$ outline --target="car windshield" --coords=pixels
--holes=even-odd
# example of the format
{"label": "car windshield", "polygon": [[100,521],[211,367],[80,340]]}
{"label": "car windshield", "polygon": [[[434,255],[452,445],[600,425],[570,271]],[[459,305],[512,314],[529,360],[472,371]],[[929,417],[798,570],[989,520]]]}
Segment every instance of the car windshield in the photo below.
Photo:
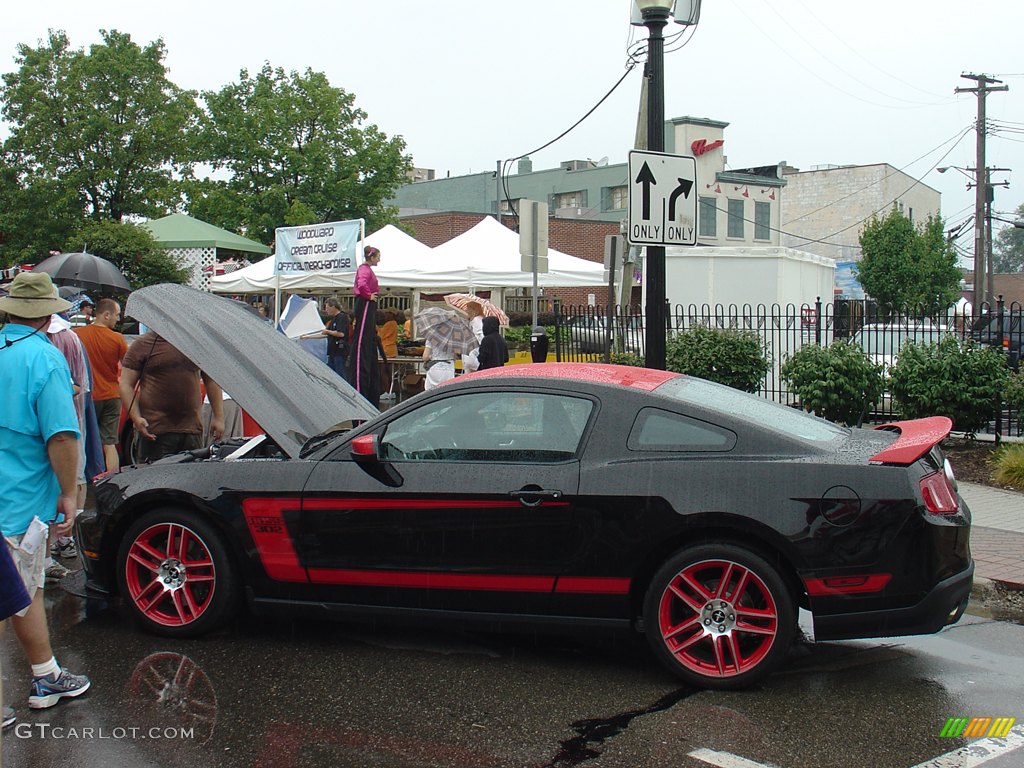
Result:
{"label": "car windshield", "polygon": [[855,335],[855,342],[863,351],[871,355],[897,356],[904,347],[911,344],[922,345],[936,344],[951,333],[947,328],[937,327],[916,327],[912,328],[889,326],[881,326],[873,328],[864,328]]}
{"label": "car windshield", "polygon": [[705,408],[713,408],[753,424],[757,424],[787,435],[804,440],[821,443],[828,442],[849,434],[849,430],[825,420],[795,409],[783,406],[733,388],[701,379],[689,377],[676,377],[657,387],[656,392],[682,402]]}

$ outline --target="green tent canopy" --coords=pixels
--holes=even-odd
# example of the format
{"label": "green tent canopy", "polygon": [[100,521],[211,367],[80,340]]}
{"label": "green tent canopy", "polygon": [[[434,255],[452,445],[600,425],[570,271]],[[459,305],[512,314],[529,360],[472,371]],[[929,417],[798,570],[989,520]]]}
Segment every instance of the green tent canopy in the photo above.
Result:
{"label": "green tent canopy", "polygon": [[261,254],[266,255],[272,253],[271,248],[239,235],[180,213],[175,213],[162,218],[146,222],[142,225],[150,231],[158,243],[165,248],[215,248],[219,251],[228,251],[241,254]]}

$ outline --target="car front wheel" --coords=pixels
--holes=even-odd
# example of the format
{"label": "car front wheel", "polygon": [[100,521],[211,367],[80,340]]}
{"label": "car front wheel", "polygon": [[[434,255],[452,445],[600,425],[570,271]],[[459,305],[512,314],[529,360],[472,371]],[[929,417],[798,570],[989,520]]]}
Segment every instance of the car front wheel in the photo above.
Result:
{"label": "car front wheel", "polygon": [[696,546],[679,551],[665,563],[653,578],[644,602],[644,624],[649,643],[658,659],[682,680],[703,688],[722,690],[744,688],[768,674],[786,657],[797,627],[794,599],[778,571],[760,556],[740,546],[721,543]]}
{"label": "car front wheel", "polygon": [[143,627],[157,634],[172,637],[194,637],[222,625],[231,617],[236,605],[237,580],[231,569],[230,559],[221,537],[208,522],[194,512],[174,509],[156,509],[142,516],[130,527],[121,545],[117,563],[121,591],[135,617]]}

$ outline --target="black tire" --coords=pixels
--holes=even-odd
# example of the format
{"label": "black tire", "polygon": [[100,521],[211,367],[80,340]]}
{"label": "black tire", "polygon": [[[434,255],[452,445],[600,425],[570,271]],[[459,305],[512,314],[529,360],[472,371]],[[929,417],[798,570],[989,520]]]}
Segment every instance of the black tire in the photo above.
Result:
{"label": "black tire", "polygon": [[159,635],[178,638],[199,636],[222,626],[233,616],[237,607],[238,580],[222,537],[212,525],[195,512],[172,508],[160,508],[144,514],[130,526],[120,546],[116,565],[120,592],[137,622],[145,629]]}
{"label": "black tire", "polygon": [[138,434],[135,430],[131,421],[129,419],[122,430],[120,442],[120,462],[122,466],[138,464]]}
{"label": "black tire", "polygon": [[796,610],[794,598],[777,570],[760,556],[743,547],[727,543],[710,543],[681,550],[664,563],[652,579],[644,601],[644,628],[650,645],[659,661],[685,682],[704,689],[729,690],[744,688],[768,675],[786,658],[796,632]]}

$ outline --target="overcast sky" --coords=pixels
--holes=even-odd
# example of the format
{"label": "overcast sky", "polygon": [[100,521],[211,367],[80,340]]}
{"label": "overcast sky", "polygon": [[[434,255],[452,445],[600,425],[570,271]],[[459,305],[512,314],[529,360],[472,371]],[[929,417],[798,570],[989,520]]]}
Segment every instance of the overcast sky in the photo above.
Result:
{"label": "overcast sky", "polygon": [[[98,42],[98,29],[118,29],[143,45],[159,37],[165,41],[171,79],[184,89],[211,90],[236,80],[242,67],[255,73],[265,61],[288,70],[314,69],[356,96],[356,102],[385,133],[404,136],[415,165],[454,175],[494,169],[497,160],[515,157],[548,143],[588,112],[626,71],[629,51],[646,38],[646,29],[628,25],[629,0],[428,0],[291,2],[183,0],[170,4],[94,0],[88,3],[37,0],[6,5],[0,32],[0,72],[13,71],[17,43],[37,45],[50,28],[66,30],[74,48]],[[975,86],[960,73],[985,73],[999,77],[1011,90],[988,96],[988,117],[1000,127],[989,139],[987,165],[1017,170],[992,176],[1012,184],[996,190],[995,210],[1010,213],[1024,201],[1024,3],[1019,0],[862,0],[855,2],[800,0],[705,0],[699,27],[666,45],[666,117],[690,115],[728,121],[725,150],[732,169],[785,161],[803,169],[822,164],[890,163],[941,191],[943,214],[952,225],[973,213],[973,192],[965,190],[966,178],[952,170],[940,176],[933,166],[975,166],[976,97],[953,89]],[[564,138],[532,156],[537,171],[574,158],[624,162],[633,143],[642,69],[638,65],[596,112]]]}

